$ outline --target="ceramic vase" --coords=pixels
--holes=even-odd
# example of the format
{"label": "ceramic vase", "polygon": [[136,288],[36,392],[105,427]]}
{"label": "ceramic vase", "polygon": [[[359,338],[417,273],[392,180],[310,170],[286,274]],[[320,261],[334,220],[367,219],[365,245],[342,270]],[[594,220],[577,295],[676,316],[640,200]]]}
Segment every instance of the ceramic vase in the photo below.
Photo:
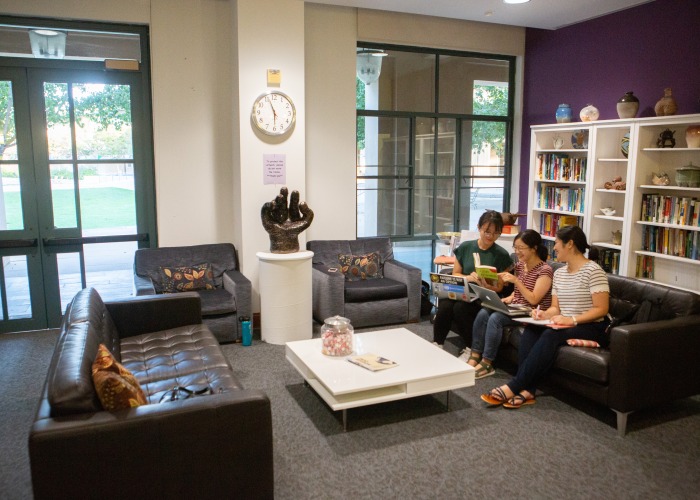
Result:
{"label": "ceramic vase", "polygon": [[582,122],[596,121],[599,117],[599,110],[594,106],[590,104],[581,109],[579,116]]}
{"label": "ceramic vase", "polygon": [[617,101],[616,107],[618,115],[620,119],[626,119],[635,117],[638,111],[639,107],[639,101],[637,97],[633,95],[633,91],[629,91]]}
{"label": "ceramic vase", "polygon": [[568,104],[560,104],[557,109],[555,115],[557,123],[568,123],[572,121],[572,110]]}
{"label": "ceramic vase", "polygon": [[655,112],[657,116],[664,116],[675,115],[677,109],[677,105],[675,100],[672,95],[672,89],[667,87],[664,91],[664,95],[656,104],[654,108]]}
{"label": "ceramic vase", "polygon": [[700,148],[700,125],[692,125],[686,128],[686,139],[687,147],[692,148]]}

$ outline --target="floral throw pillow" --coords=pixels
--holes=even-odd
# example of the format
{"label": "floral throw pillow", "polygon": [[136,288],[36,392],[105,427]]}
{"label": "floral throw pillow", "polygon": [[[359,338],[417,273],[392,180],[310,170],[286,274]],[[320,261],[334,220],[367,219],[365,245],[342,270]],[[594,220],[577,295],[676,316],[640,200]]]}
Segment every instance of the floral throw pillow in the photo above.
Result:
{"label": "floral throw pillow", "polygon": [[175,267],[160,267],[163,289],[163,293],[172,293],[201,290],[209,290],[215,288],[212,269],[209,263],[204,263],[193,266]]}
{"label": "floral throw pillow", "polygon": [[342,273],[345,275],[346,280],[351,281],[357,281],[369,279],[381,278],[380,265],[380,255],[376,252],[368,254],[357,256],[356,255],[340,254],[338,258]]}
{"label": "floral throw pillow", "polygon": [[118,362],[104,344],[99,344],[97,355],[92,366],[92,377],[98,397],[104,409],[110,411],[136,407],[147,404],[147,399],[137,380],[132,373]]}

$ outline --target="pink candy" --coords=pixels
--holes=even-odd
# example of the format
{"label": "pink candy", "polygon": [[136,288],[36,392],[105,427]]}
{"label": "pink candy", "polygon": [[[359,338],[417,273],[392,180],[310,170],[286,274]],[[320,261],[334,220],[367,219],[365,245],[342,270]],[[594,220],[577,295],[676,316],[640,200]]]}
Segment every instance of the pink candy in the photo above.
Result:
{"label": "pink candy", "polygon": [[335,356],[343,356],[351,354],[353,351],[352,332],[348,332],[338,333],[330,330],[322,333],[321,337],[322,341],[322,352],[324,355]]}

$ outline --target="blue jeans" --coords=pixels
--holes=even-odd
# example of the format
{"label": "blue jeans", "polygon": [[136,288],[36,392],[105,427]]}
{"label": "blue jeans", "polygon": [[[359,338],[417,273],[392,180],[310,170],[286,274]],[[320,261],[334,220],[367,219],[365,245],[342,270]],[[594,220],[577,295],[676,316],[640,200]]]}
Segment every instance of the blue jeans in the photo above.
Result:
{"label": "blue jeans", "polygon": [[511,325],[519,324],[506,315],[486,308],[482,308],[477,315],[474,322],[472,336],[472,351],[482,354],[483,358],[492,361],[496,358],[497,352],[500,345],[503,333],[503,327]]}
{"label": "blue jeans", "polygon": [[518,350],[519,364],[516,376],[507,383],[508,387],[516,394],[526,390],[534,396],[537,386],[548,372],[554,363],[560,346],[565,345],[567,339],[582,339],[595,341],[602,345],[607,345],[605,330],[609,323],[607,319],[601,322],[581,324],[575,327],[557,330],[531,326],[526,327],[521,338]]}

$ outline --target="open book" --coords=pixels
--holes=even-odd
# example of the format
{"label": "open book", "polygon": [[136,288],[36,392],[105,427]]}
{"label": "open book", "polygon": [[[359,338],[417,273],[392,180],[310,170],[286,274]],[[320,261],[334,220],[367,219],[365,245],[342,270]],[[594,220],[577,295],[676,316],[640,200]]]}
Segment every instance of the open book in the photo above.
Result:
{"label": "open book", "polygon": [[493,266],[481,265],[480,256],[476,251],[473,255],[474,263],[475,267],[475,271],[479,277],[483,279],[490,280],[490,284],[495,284],[494,281],[497,282],[498,279],[497,268]]}
{"label": "open book", "polygon": [[483,279],[498,280],[497,268],[493,266],[478,265],[474,267],[478,276]]}
{"label": "open book", "polygon": [[362,367],[372,371],[378,371],[390,368],[398,365],[397,363],[386,358],[370,353],[362,355],[348,357],[348,361]]}

